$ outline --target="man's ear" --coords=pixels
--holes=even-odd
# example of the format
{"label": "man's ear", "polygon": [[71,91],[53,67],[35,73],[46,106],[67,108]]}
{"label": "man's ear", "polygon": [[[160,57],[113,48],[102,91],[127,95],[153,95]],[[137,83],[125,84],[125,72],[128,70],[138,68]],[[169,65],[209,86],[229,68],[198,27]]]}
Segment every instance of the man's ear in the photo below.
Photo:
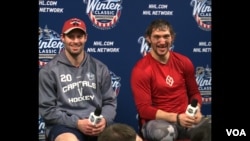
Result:
{"label": "man's ear", "polygon": [[61,34],[60,37],[62,42],[64,42],[65,34]]}
{"label": "man's ear", "polygon": [[148,35],[145,39],[147,40],[145,41],[151,44],[151,42],[149,38],[149,36]]}

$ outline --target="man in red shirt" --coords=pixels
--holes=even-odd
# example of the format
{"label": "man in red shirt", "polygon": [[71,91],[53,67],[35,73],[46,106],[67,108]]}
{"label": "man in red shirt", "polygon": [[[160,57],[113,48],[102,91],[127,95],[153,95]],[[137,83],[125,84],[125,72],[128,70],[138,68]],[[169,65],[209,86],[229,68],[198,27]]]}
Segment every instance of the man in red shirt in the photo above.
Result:
{"label": "man in red shirt", "polygon": [[[148,27],[146,31],[145,37],[150,49],[149,53],[148,53],[136,63],[132,71],[131,82],[131,86],[133,95],[140,120],[142,136],[148,141],[172,141],[176,139],[187,138],[204,138],[210,131],[208,120],[202,116],[201,109],[202,100],[195,77],[194,66],[189,58],[181,54],[174,52],[170,49],[175,38],[175,33],[171,24],[167,21],[159,19],[152,22]],[[198,102],[198,109],[194,116],[190,116],[185,114],[188,104],[195,98]],[[199,134],[194,134],[198,131],[199,129]]]}

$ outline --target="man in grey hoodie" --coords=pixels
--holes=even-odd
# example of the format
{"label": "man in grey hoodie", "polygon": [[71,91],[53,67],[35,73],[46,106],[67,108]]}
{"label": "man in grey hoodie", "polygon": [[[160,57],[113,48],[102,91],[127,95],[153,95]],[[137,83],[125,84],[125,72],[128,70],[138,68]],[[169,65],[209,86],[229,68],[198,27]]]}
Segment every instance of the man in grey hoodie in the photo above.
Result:
{"label": "man in grey hoodie", "polygon": [[[64,44],[64,49],[43,67],[39,71],[39,113],[45,121],[46,129],[46,137],[48,141],[96,141],[98,134],[102,132],[104,128],[112,123],[116,115],[117,101],[115,92],[112,87],[110,72],[107,66],[103,63],[95,58],[94,58],[84,51],[84,47],[88,36],[86,29],[86,24],[80,19],[76,18],[72,18],[64,22],[62,30],[61,39]],[[94,125],[89,119],[89,115],[94,112],[97,107],[101,107],[101,121]]]}

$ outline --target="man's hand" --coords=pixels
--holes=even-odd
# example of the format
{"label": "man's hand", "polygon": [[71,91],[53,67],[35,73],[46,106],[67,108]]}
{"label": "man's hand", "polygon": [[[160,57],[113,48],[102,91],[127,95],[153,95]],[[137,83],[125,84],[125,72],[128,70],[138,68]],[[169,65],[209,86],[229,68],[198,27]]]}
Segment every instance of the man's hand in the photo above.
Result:
{"label": "man's hand", "polygon": [[98,123],[99,124],[93,125],[92,124],[88,119],[84,119],[78,120],[78,129],[83,133],[86,135],[93,136],[98,136],[98,134],[102,132],[106,126],[106,122],[105,118],[102,118],[100,122]]}
{"label": "man's hand", "polygon": [[188,128],[192,127],[193,124],[195,124],[195,117],[191,116],[186,115],[188,114],[183,113],[181,114],[179,114],[179,122],[182,127],[184,127]]}
{"label": "man's hand", "polygon": [[180,125],[187,128],[193,127],[192,126],[197,124],[201,121],[202,117],[202,115],[199,109],[196,114],[194,115],[196,116],[188,116],[187,114],[183,113],[179,115],[179,117]]}
{"label": "man's hand", "polygon": [[203,116],[201,112],[199,111],[201,110],[198,110],[194,117],[194,121],[195,119],[194,124],[196,124],[200,123],[201,120]]}

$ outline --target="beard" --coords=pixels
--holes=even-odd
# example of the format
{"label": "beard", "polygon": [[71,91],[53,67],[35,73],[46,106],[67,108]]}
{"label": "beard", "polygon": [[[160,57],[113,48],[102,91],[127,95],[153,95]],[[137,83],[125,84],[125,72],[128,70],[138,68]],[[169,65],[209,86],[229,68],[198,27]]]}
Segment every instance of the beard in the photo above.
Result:
{"label": "beard", "polygon": [[67,52],[73,57],[77,57],[78,56],[82,53],[83,49],[80,49],[76,51],[69,49],[66,48]]}

